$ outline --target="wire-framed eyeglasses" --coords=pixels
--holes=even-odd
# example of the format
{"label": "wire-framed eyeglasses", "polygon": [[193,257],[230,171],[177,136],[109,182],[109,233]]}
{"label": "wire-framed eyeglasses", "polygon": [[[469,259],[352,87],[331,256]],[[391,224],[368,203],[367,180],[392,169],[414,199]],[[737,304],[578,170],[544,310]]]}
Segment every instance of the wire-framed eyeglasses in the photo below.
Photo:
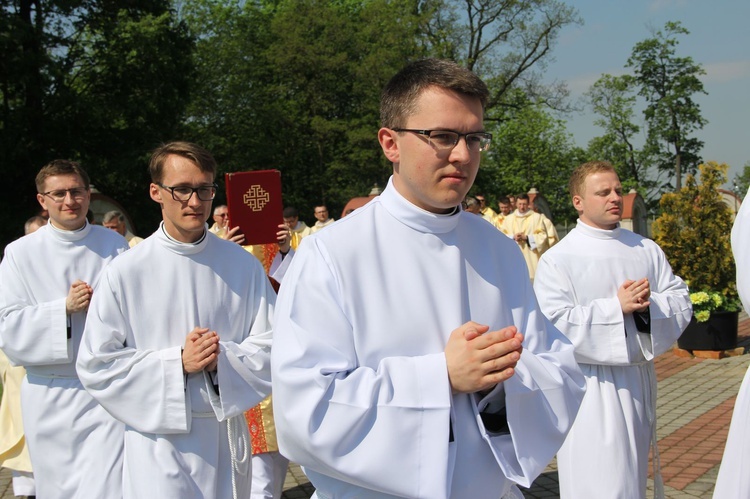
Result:
{"label": "wire-framed eyeglasses", "polygon": [[453,149],[458,143],[461,138],[465,138],[467,148],[471,151],[484,151],[488,150],[492,139],[492,134],[485,132],[475,132],[463,134],[452,130],[434,130],[416,129],[394,128],[393,131],[400,132],[410,132],[426,136],[429,144],[440,150],[446,150]]}
{"label": "wire-framed eyeglasses", "polygon": [[76,187],[78,188],[64,189],[59,189],[40,193],[41,195],[50,197],[54,202],[59,203],[64,202],[69,192],[71,198],[77,201],[84,199],[88,189],[84,187]]}
{"label": "wire-framed eyeglasses", "polygon": [[159,187],[170,191],[173,199],[182,202],[189,201],[193,194],[196,193],[200,201],[210,201],[214,199],[218,187],[216,184],[202,185],[197,187],[185,186],[168,186],[158,183]]}

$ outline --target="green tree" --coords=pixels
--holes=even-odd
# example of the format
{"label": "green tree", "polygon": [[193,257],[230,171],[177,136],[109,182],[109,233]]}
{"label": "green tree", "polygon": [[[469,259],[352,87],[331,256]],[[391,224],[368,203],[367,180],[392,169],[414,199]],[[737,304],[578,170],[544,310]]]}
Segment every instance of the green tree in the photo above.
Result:
{"label": "green tree", "polygon": [[541,106],[524,106],[518,109],[506,112],[503,117],[490,130],[493,134],[493,144],[483,161],[476,180],[477,189],[496,196],[526,192],[532,187],[536,187],[548,201],[556,223],[575,220],[576,216],[571,204],[567,188],[568,180],[573,169],[580,161],[580,153],[573,145],[571,136],[566,132],[563,121],[555,118]]}
{"label": "green tree", "polygon": [[54,158],[79,159],[98,187],[121,202],[136,216],[148,201],[140,174],[145,168],[144,154],[160,140],[173,134],[181,120],[180,109],[187,97],[185,81],[190,77],[184,62],[190,55],[191,42],[183,27],[173,21],[168,1],[101,2],[68,0],[64,1],[0,0],[0,94],[3,100],[0,115],[0,165],[7,181],[15,187],[6,200],[13,209],[0,212],[0,246],[21,234],[23,221],[40,210],[35,198],[34,176],[42,165]]}
{"label": "green tree", "polygon": [[99,3],[101,9],[92,13],[92,18],[82,33],[86,43],[78,59],[77,68],[69,73],[66,82],[75,96],[75,104],[68,111],[74,118],[71,128],[77,137],[76,149],[81,160],[99,190],[116,199],[128,210],[141,234],[150,234],[162,219],[159,210],[147,194],[148,182],[147,167],[149,153],[156,145],[179,137],[189,94],[189,83],[193,74],[191,56],[193,42],[184,23],[177,22],[167,2],[150,1],[137,8],[120,8],[118,3]]}
{"label": "green tree", "polygon": [[231,4],[201,1],[189,3],[188,19],[197,36],[196,66],[199,70],[197,97],[190,106],[191,135],[212,149],[226,171],[271,168],[281,169],[285,204],[297,206],[308,221],[314,204],[324,202],[335,215],[351,197],[365,195],[375,182],[383,187],[391,171],[381,155],[375,134],[379,121],[379,94],[386,82],[406,61],[426,55],[414,40],[421,19],[407,3],[382,0],[363,2],[343,2],[284,0],[279,2]]}
{"label": "green tree", "polygon": [[634,79],[631,75],[615,76],[604,74],[590,88],[586,94],[588,101],[595,113],[600,116],[593,123],[604,130],[604,135],[592,139],[588,144],[587,153],[589,160],[607,160],[615,166],[623,186],[627,190],[634,188],[638,190],[652,209],[658,204],[658,197],[663,186],[660,180],[662,173],[651,168],[658,152],[648,142],[640,147],[636,144],[641,140],[641,127],[635,123],[636,88]]}
{"label": "green tree", "polygon": [[704,143],[690,134],[703,128],[707,121],[702,117],[699,105],[692,99],[695,94],[706,93],[699,77],[705,73],[702,67],[694,62],[691,57],[680,57],[676,56],[677,36],[690,34],[679,22],[667,22],[663,31],[657,31],[653,37],[637,43],[633,49],[625,67],[633,68],[635,81],[639,89],[639,94],[646,99],[647,105],[643,112],[648,124],[647,147],[656,147],[660,152],[659,168],[669,172],[669,177],[674,179],[676,190],[680,190],[683,172],[694,173],[701,160],[699,153]]}
{"label": "green tree", "polygon": [[382,187],[391,172],[374,138],[378,125],[379,94],[386,81],[409,61],[427,56],[448,57],[470,66],[489,82],[493,95],[491,108],[533,104],[534,99],[518,100],[511,94],[533,92],[535,100],[559,104],[562,88],[541,86],[540,72],[562,27],[579,21],[572,9],[552,0],[512,3],[489,0],[477,2],[438,0],[395,2],[388,0],[283,0],[251,2],[208,0],[187,0],[182,10],[197,40],[195,63],[198,73],[188,120],[189,136],[211,148],[225,171],[278,167],[282,172],[285,204],[294,204],[307,216],[316,202],[325,202],[335,214],[350,197],[366,194],[375,182]]}
{"label": "green tree", "polygon": [[[543,75],[561,29],[571,25],[582,24],[582,20],[575,9],[562,2],[554,0],[533,0],[520,2],[491,0],[475,0],[449,1],[421,2],[423,10],[431,16],[424,31],[433,55],[440,57],[448,57],[464,64],[483,78],[491,89],[490,109],[500,106],[540,103],[557,108],[564,108],[569,93],[562,83],[548,84],[543,83]],[[519,101],[513,97],[512,92],[518,88],[530,98],[524,101]]]}

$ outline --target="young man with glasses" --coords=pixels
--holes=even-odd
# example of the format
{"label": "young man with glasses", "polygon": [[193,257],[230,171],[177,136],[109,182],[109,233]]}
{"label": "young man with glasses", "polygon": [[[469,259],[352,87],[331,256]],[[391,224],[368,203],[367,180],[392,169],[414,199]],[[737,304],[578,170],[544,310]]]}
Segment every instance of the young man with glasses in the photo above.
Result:
{"label": "young man with glasses", "polygon": [[49,223],[36,231],[8,245],[0,267],[0,347],[14,364],[26,367],[27,375],[22,387],[21,401],[23,422],[36,482],[36,492],[39,497],[120,497],[123,425],[110,416],[84,389],[76,374],[75,362],[93,291],[105,266],[129,246],[122,236],[101,226],[91,226],[86,219],[90,198],[89,176],[76,162],[56,159],[43,167],[36,177],[37,200],[49,214]]}
{"label": "young man with glasses", "polygon": [[126,424],[123,486],[125,498],[164,497],[196,497],[215,498],[248,497],[250,488],[249,436],[243,413],[270,393],[271,317],[275,295],[259,261],[237,244],[209,235],[207,222],[216,190],[214,179],[216,165],[212,156],[200,146],[184,142],[173,142],[159,147],[152,155],[149,168],[151,176],[150,197],[160,206],[163,220],[156,232],[107,268],[91,305],[91,316],[83,338],[77,366],[84,386],[110,413]]}
{"label": "young man with glasses", "polygon": [[302,465],[320,497],[522,498],[515,482],[528,487],[553,457],[572,422],[583,394],[583,378],[576,365],[571,344],[546,320],[536,304],[522,258],[515,244],[482,219],[462,211],[460,205],[471,187],[492,135],[484,131],[483,110],[489,90],[476,75],[452,62],[432,59],[412,63],[391,79],[382,94],[379,140],[385,155],[393,164],[393,176],[381,195],[327,229],[312,235],[296,254],[278,296],[272,367],[275,417],[281,454]]}

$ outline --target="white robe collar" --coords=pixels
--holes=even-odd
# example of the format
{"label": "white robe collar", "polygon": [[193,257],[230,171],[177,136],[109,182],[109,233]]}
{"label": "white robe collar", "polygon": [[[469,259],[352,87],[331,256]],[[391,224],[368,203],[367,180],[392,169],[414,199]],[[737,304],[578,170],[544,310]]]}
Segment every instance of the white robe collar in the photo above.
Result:
{"label": "white robe collar", "polygon": [[164,227],[164,222],[162,221],[159,229],[157,232],[157,239],[162,246],[171,251],[177,254],[184,255],[189,255],[198,253],[202,251],[206,248],[208,240],[206,236],[208,231],[208,226],[206,223],[205,226],[204,233],[201,239],[194,243],[186,243],[178,241],[168,235]]}
{"label": "white robe collar", "polygon": [[587,236],[599,239],[617,239],[619,236],[621,228],[619,222],[618,223],[615,229],[609,230],[599,229],[587,224],[579,219],[578,218],[576,229],[577,229]]}
{"label": "white robe collar", "polygon": [[436,214],[422,209],[411,203],[399,193],[393,185],[393,178],[391,177],[386,188],[379,197],[382,205],[393,217],[409,227],[420,232],[437,234],[450,232],[458,226],[461,211],[459,207],[449,214]]}
{"label": "white robe collar", "polygon": [[525,212],[522,214],[516,209],[514,213],[515,217],[518,218],[525,218],[530,216],[534,213],[536,213],[534,211],[530,209]]}
{"label": "white robe collar", "polygon": [[50,222],[44,227],[49,227],[48,231],[56,239],[66,242],[76,242],[86,237],[91,232],[91,226],[86,220],[83,227],[74,231],[70,231],[58,228]]}

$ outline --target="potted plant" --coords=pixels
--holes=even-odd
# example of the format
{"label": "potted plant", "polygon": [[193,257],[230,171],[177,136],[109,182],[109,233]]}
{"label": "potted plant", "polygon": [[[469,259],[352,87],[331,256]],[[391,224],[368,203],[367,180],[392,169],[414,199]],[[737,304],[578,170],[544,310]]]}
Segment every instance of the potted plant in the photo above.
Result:
{"label": "potted plant", "polygon": [[676,192],[664,194],[660,202],[661,214],[653,224],[654,240],[662,247],[675,273],[685,280],[690,290],[694,309],[692,321],[678,341],[678,347],[689,350],[724,350],[737,347],[737,324],[740,305],[735,283],[735,268],[730,241],[732,218],[731,210],[722,200],[718,189],[725,181],[728,165],[708,162],[699,166],[700,184],[692,174],[687,176],[685,187]]}

